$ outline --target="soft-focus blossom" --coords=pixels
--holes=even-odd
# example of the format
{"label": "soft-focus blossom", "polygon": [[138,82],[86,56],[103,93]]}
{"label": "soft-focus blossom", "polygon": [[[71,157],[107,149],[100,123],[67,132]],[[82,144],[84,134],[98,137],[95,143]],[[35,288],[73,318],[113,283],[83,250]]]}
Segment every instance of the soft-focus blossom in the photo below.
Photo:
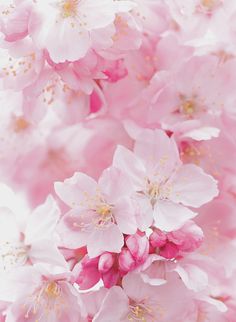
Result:
{"label": "soft-focus blossom", "polygon": [[55,235],[55,230],[60,214],[59,209],[52,197],[49,197],[44,204],[38,207],[30,214],[24,214],[20,213],[15,215],[10,209],[4,207],[0,208],[1,235],[0,250],[0,268],[1,274],[5,272],[18,270],[16,269],[24,265],[31,265],[34,263],[41,263],[59,265],[67,265],[62,255],[57,248],[57,239]]}
{"label": "soft-focus blossom", "polygon": [[236,183],[236,4],[233,0],[2,0],[0,4],[0,302],[0,322],[236,322],[236,309],[236,226],[235,221]]}
{"label": "soft-focus blossom", "polygon": [[[83,321],[83,317],[86,314],[82,307],[80,296],[71,283],[69,273],[51,273],[43,268],[39,267],[30,267],[19,270],[15,276],[10,275],[8,278],[8,282],[15,294],[11,298],[8,294],[9,290],[3,291],[0,295],[3,300],[5,296],[12,303],[9,307],[6,313],[6,320],[11,321],[24,321],[26,322],[33,319],[40,321],[40,319],[46,322],[53,321]],[[70,308],[68,311],[68,305]]]}
{"label": "soft-focus blossom", "polygon": [[[47,49],[52,60],[56,63],[67,61],[76,61],[85,56],[89,49],[93,47],[93,43],[92,38],[96,39],[95,44],[95,49],[100,47],[107,48],[106,39],[112,36],[109,31],[110,24],[114,23],[116,14],[129,11],[136,4],[132,1],[111,1],[103,0],[96,3],[90,0],[79,1],[75,0],[68,0],[62,1],[54,0],[50,2],[44,0],[36,3],[35,7],[31,15],[29,25],[29,32],[38,46]],[[99,33],[101,29],[104,29],[101,37]],[[96,32],[98,34],[99,42],[96,38]],[[55,38],[55,34],[59,35]]]}

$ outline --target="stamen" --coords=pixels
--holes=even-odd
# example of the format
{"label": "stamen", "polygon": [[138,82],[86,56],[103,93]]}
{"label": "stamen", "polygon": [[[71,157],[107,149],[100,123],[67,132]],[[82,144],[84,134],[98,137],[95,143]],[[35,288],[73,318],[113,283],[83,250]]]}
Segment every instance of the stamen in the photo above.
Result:
{"label": "stamen", "polygon": [[14,121],[14,125],[13,125],[15,133],[16,132],[21,132],[27,129],[30,125],[31,124],[22,117],[19,117],[15,119]]}
{"label": "stamen", "polygon": [[183,103],[181,107],[181,109],[184,115],[185,114],[187,116],[192,116],[196,110],[196,108],[195,104],[192,100],[188,100],[184,102]]}
{"label": "stamen", "polygon": [[24,317],[27,319],[33,316],[38,322],[47,320],[49,314],[53,311],[58,318],[61,313],[62,308],[65,302],[63,300],[61,287],[54,281],[46,283],[33,294],[30,296],[30,300],[23,307],[28,307]]}
{"label": "stamen", "polygon": [[139,321],[146,322],[150,320],[150,318],[154,318],[153,314],[153,310],[150,307],[143,303],[137,303],[139,304],[130,305],[130,312],[128,316],[128,320],[131,321]]}
{"label": "stamen", "polygon": [[45,294],[46,294],[51,298],[58,298],[56,297],[60,296],[61,290],[57,283],[53,282],[48,283],[45,289]]}
{"label": "stamen", "polygon": [[0,270],[4,271],[8,271],[13,268],[17,267],[22,266],[26,263],[27,259],[27,249],[20,243],[18,243],[14,244],[9,242],[5,242],[5,243],[0,244]]}
{"label": "stamen", "polygon": [[65,0],[67,1],[62,1],[61,5],[62,11],[62,17],[64,18],[75,17],[77,16],[77,12],[78,0]]}
{"label": "stamen", "polygon": [[93,222],[96,228],[103,229],[107,228],[108,227],[113,223],[115,222],[115,220],[112,211],[112,206],[108,204],[105,203],[99,204],[96,209],[96,214],[98,215],[95,215]]}
{"label": "stamen", "polygon": [[212,9],[216,4],[216,1],[214,0],[202,0],[201,3],[202,5],[208,9]]}
{"label": "stamen", "polygon": [[157,201],[158,200],[168,199],[172,190],[172,186],[171,183],[167,182],[168,181],[163,179],[161,182],[154,181],[154,182],[148,179],[146,179],[146,190],[145,195],[150,198],[150,202],[151,202],[153,206]]}

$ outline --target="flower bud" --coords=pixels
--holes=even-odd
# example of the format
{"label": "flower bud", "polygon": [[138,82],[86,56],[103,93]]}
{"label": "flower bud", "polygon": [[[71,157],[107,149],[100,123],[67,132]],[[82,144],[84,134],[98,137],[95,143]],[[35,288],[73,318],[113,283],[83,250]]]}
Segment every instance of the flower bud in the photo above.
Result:
{"label": "flower bud", "polygon": [[135,261],[130,252],[127,248],[123,248],[120,254],[118,259],[119,265],[121,271],[128,272],[134,269],[136,265]]}
{"label": "flower bud", "polygon": [[167,239],[165,234],[160,230],[159,229],[155,229],[151,235],[150,235],[149,239],[151,246],[155,248],[157,247],[161,247],[165,245]]}
{"label": "flower bud", "polygon": [[113,265],[114,263],[114,258],[112,254],[107,252],[108,253],[104,253],[100,256],[98,264],[98,269],[100,273],[105,273],[109,271]]}
{"label": "flower bud", "polygon": [[109,271],[103,274],[102,273],[102,278],[104,285],[106,288],[110,288],[115,285],[116,285],[120,277],[119,271],[117,269],[111,268]]}
{"label": "flower bud", "polygon": [[166,259],[170,259],[174,258],[178,255],[179,251],[179,250],[178,246],[171,242],[167,242],[160,250],[159,255],[166,258]]}
{"label": "flower bud", "polygon": [[146,236],[141,236],[138,234],[134,234],[136,235],[129,236],[126,240],[126,244],[129,250],[136,262],[137,263],[143,263],[146,259],[148,255],[149,251],[149,242]]}

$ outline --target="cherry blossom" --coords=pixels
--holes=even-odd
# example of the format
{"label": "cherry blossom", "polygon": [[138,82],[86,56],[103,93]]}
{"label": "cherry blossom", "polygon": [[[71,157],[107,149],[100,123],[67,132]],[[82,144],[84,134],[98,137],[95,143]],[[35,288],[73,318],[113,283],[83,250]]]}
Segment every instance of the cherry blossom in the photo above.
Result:
{"label": "cherry blossom", "polygon": [[[107,27],[115,21],[115,15],[119,13],[129,11],[135,4],[131,1],[111,1],[103,0],[98,3],[94,3],[92,0],[78,1],[74,0],[62,1],[54,0],[49,3],[46,1],[36,2],[35,8],[30,18],[29,31],[36,43],[42,48],[46,48],[47,49],[52,60],[57,63],[66,61],[75,61],[83,57],[93,45],[91,39],[92,37],[96,38],[96,32],[98,32],[98,38],[100,29]],[[109,28],[103,32],[105,37],[109,37]],[[61,36],[56,40],[54,36],[55,33]],[[77,47],[77,41],[81,44]],[[103,46],[103,41],[101,38],[101,43]],[[47,15],[49,11],[51,15]]]}
{"label": "cherry blossom", "polygon": [[135,144],[134,153],[122,147],[118,147],[114,156],[113,164],[127,173],[135,186],[136,194],[135,198],[140,208],[141,217],[145,215],[145,226],[141,223],[140,229],[144,229],[152,224],[154,218],[156,227],[166,231],[174,230],[179,228],[189,219],[194,218],[197,214],[185,206],[198,207],[209,201],[218,194],[215,180],[211,177],[203,172],[202,169],[194,165],[182,165],[175,142],[171,139],[163,132],[159,131],[145,130],[139,136]]}
{"label": "cherry blossom", "polygon": [[[88,253],[91,257],[95,257],[105,251],[115,252],[119,252],[124,242],[122,233],[129,234],[135,233],[137,228],[135,217],[135,209],[129,196],[132,192],[132,186],[127,177],[119,170],[115,168],[110,168],[104,171],[98,182],[82,173],[75,173],[73,177],[64,181],[64,183],[56,183],[55,188],[57,193],[60,197],[72,210],[63,217],[60,227],[63,246],[75,248],[87,245]],[[72,232],[69,235],[68,230]],[[93,245],[96,240],[96,246]]]}
{"label": "cherry blossom", "polygon": [[235,322],[236,302],[235,265],[236,245],[235,203],[236,197],[236,41],[236,2],[230,0],[5,0],[0,2],[0,321],[5,322],[184,322]]}

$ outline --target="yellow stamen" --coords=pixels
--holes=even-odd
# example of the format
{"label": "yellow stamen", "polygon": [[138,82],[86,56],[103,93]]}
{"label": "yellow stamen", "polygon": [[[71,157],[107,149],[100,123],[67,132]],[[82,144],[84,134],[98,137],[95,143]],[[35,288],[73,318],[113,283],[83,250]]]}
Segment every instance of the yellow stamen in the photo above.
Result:
{"label": "yellow stamen", "polygon": [[63,18],[74,17],[77,15],[77,10],[78,0],[66,0],[68,1],[63,1],[62,6],[62,14]]}
{"label": "yellow stamen", "polygon": [[20,132],[26,130],[30,125],[31,124],[22,117],[20,117],[18,118],[14,121],[14,128],[15,132]]}
{"label": "yellow stamen", "polygon": [[111,213],[111,208],[110,206],[105,204],[106,205],[101,205],[98,207],[96,212],[100,215],[103,216],[109,216]]}
{"label": "yellow stamen", "polygon": [[185,101],[182,105],[182,109],[184,114],[190,116],[195,112],[195,105],[193,101],[189,100]]}
{"label": "yellow stamen", "polygon": [[207,8],[210,9],[212,9],[215,5],[215,0],[202,0],[202,5]]}
{"label": "yellow stamen", "polygon": [[44,292],[46,293],[48,297],[52,298],[56,298],[60,296],[60,293],[61,291],[58,285],[54,282],[50,282],[46,287]]}

